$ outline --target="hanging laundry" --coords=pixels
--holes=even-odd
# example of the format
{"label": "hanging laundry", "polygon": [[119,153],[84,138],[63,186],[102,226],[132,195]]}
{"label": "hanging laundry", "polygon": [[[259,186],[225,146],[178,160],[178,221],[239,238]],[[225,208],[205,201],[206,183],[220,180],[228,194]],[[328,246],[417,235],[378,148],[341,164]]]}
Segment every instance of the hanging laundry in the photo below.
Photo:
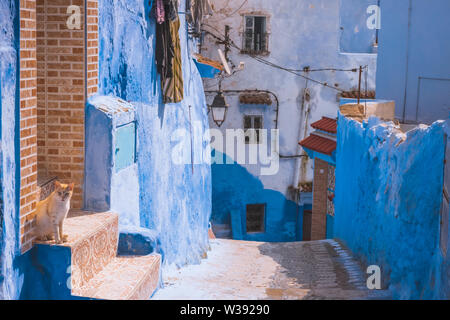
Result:
{"label": "hanging laundry", "polygon": [[186,8],[189,8],[190,13],[187,17],[189,23],[194,30],[197,34],[201,33],[201,26],[202,22],[205,17],[213,14],[212,7],[209,0],[186,0]]}
{"label": "hanging laundry", "polygon": [[181,46],[179,36],[180,20],[178,19],[170,23],[170,34],[171,34],[174,53],[172,61],[171,72],[171,77],[166,78],[165,82],[162,83],[164,102],[167,103],[175,103],[183,101],[184,91],[184,86],[182,70],[181,50]]}
{"label": "hanging laundry", "polygon": [[158,24],[162,24],[165,20],[165,14],[163,0],[156,0],[156,19]]}
{"label": "hanging laundry", "polygon": [[[155,58],[157,70],[160,75],[164,103],[176,103],[183,101],[183,79],[182,72],[181,49],[179,34],[180,22],[178,16],[178,6],[179,4],[177,0],[157,0],[152,9],[153,14],[157,20],[156,29]],[[163,4],[163,8],[159,7],[158,3]]]}
{"label": "hanging laundry", "polygon": [[155,55],[157,70],[161,76],[161,80],[165,83],[165,79],[172,76],[172,62],[174,54],[174,49],[170,33],[170,21],[166,20],[162,23],[156,25],[156,38]]}

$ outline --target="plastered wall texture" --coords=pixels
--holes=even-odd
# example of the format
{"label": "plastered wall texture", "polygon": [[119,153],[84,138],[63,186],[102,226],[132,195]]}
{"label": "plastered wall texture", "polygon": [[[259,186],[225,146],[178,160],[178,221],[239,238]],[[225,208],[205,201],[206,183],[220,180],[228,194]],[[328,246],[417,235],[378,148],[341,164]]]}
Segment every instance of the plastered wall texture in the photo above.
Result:
{"label": "plastered wall texture", "polygon": [[[183,129],[188,136],[191,128],[196,122],[203,132],[209,127],[202,80],[192,59],[192,53],[195,46],[188,37],[184,14],[180,14],[181,26],[179,31],[181,44],[185,98],[181,103],[163,105],[160,93],[159,81],[154,62],[155,20],[149,18],[149,4],[145,1],[113,1],[99,0],[99,93],[105,95],[113,95],[130,102],[136,108],[137,138],[137,160],[139,183],[139,208],[140,226],[157,232],[164,259],[164,266],[171,264],[181,265],[199,262],[208,249],[208,226],[211,210],[211,168],[209,164],[187,164],[177,165],[172,160],[172,149],[181,143],[172,137],[176,129]],[[205,142],[201,139],[193,139],[192,152],[195,159],[202,158]],[[190,155],[191,147],[190,143],[183,149]],[[183,0],[179,11],[184,12]]]}
{"label": "plastered wall texture", "polygon": [[437,272],[439,261],[439,233],[440,211],[443,180],[444,138],[443,122],[437,122],[430,126],[421,126],[406,133],[399,133],[392,123],[384,123],[375,118],[371,118],[363,124],[340,115],[338,121],[338,137],[336,167],[336,180],[334,236],[344,241],[354,253],[367,265],[377,265],[381,267],[383,284],[391,289],[394,298],[405,299],[423,299],[439,297],[436,292],[442,284],[448,286],[448,279],[444,284]]}
{"label": "plastered wall texture", "polygon": [[14,259],[19,247],[18,210],[18,176],[17,157],[18,147],[17,143],[18,137],[18,129],[17,125],[19,101],[18,72],[18,59],[19,39],[18,30],[19,8],[16,1],[1,1],[0,6],[0,105],[1,115],[0,154],[1,194],[0,235],[0,299],[11,299],[17,296],[17,283],[18,275],[14,265]]}
{"label": "plastered wall texture", "polygon": [[[205,29],[223,38],[225,25],[231,26],[230,37],[237,46],[242,46],[242,34],[244,30],[244,14],[267,15],[268,47],[269,53],[261,57],[282,66],[301,70],[308,65],[311,69],[330,68],[350,69],[368,65],[367,84],[368,90],[375,90],[376,61],[377,56],[370,47],[375,37],[375,30],[367,29],[367,20],[370,16],[365,10],[377,0],[296,0],[288,1],[250,0],[243,6],[241,0],[212,0],[215,12],[206,22]],[[222,86],[223,90],[261,89],[270,90],[276,94],[280,102],[278,126],[280,130],[280,155],[299,155],[303,150],[297,143],[310,134],[310,124],[324,116],[335,118],[337,114],[339,92],[311,82],[287,72],[264,65],[232,48],[229,57],[237,67],[241,61],[245,63],[245,69],[223,80]],[[290,186],[296,187],[296,169],[301,166],[300,181],[304,182],[313,180],[313,161],[305,161],[303,166],[295,159],[280,159],[280,169],[276,175],[268,176],[261,176],[261,165],[242,165],[242,170],[236,170],[224,165],[213,166],[213,187],[218,191],[213,193],[213,219],[222,220],[224,208],[236,205],[236,200],[228,195],[233,194],[239,195],[240,202],[250,204],[260,200],[267,204],[267,208],[278,208],[271,215],[280,215],[275,219],[285,226],[282,234],[292,234],[291,221],[296,214],[295,197],[291,194]],[[239,104],[239,95],[226,95],[227,102],[230,106],[226,120],[220,129],[224,134],[227,129],[243,128],[244,115],[262,115],[265,129],[274,129],[276,116],[275,106],[249,105]],[[337,84],[339,89],[348,90],[358,86],[358,73],[322,71],[324,72],[310,72],[307,76],[333,86]],[[223,45],[218,45],[213,37],[206,35],[202,48],[202,55],[220,61],[217,48],[225,49]],[[252,186],[256,178],[262,186],[258,195],[254,190],[244,191],[242,186]],[[218,80],[206,80],[205,85],[206,90],[218,90]],[[281,201],[263,195],[270,190],[285,198]],[[265,239],[279,239],[279,230],[277,226],[275,234],[266,234]],[[304,88],[309,89],[309,100],[303,103]],[[221,185],[221,177],[228,177],[229,182],[224,182],[230,190]],[[214,94],[207,94],[207,103],[212,104]],[[218,129],[209,115],[211,128]],[[229,150],[216,150],[230,156]],[[245,216],[245,209],[241,209],[241,213]]]}
{"label": "plastered wall texture", "polygon": [[396,104],[396,117],[406,122],[430,124],[438,119],[445,119],[449,118],[448,102],[450,98],[450,65],[447,60],[450,55],[450,44],[439,35],[447,33],[450,28],[450,19],[446,16],[450,10],[450,2],[446,0],[423,1],[419,0],[401,0],[395,1],[381,0],[382,24],[379,34],[380,42],[377,75],[377,98],[394,100]]}
{"label": "plastered wall texture", "polygon": [[[19,142],[20,150],[20,189],[20,230],[21,252],[23,253],[31,249],[33,239],[32,230],[33,226],[32,222],[37,202],[37,91],[36,29],[36,0],[25,0],[20,2],[20,55],[19,53],[20,69],[19,73],[20,79],[20,138]],[[19,2],[17,0],[14,5],[19,6]]]}
{"label": "plastered wall texture", "polygon": [[[238,240],[265,241],[273,242],[280,241],[291,241],[302,240],[303,206],[299,206],[293,201],[286,199],[283,194],[277,191],[269,189],[265,189],[260,180],[249,172],[244,166],[235,163],[231,164],[212,164],[212,179],[213,183],[212,190],[213,202],[212,211],[214,213],[211,220],[213,224],[230,226],[232,233],[232,238]],[[265,211],[265,231],[261,233],[246,233],[246,205],[249,204],[266,204]],[[223,162],[226,163],[227,159],[225,155],[215,151],[214,155],[218,157],[223,157]]]}

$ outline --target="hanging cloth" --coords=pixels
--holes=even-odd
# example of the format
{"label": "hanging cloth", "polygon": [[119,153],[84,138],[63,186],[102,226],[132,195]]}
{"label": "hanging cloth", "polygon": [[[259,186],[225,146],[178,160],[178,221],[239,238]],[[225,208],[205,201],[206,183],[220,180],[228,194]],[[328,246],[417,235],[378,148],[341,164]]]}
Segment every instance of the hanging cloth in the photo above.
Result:
{"label": "hanging cloth", "polygon": [[[160,74],[162,94],[164,103],[176,103],[183,100],[183,83],[181,53],[181,47],[179,35],[180,21],[178,17],[178,0],[157,0],[152,9],[157,22],[156,27],[155,61],[158,73]],[[161,3],[164,7],[160,7]]]}
{"label": "hanging cloth", "polygon": [[174,49],[170,33],[170,21],[165,20],[163,23],[156,25],[156,38],[155,55],[157,70],[161,77],[162,81],[172,76],[172,62],[174,54]]}
{"label": "hanging cloth", "polygon": [[164,7],[163,0],[156,0],[156,19],[158,24],[162,24],[165,20],[165,12]]}
{"label": "hanging cloth", "polygon": [[180,21],[178,18],[177,20],[170,22],[170,34],[172,39],[173,49],[173,57],[171,67],[171,77],[167,77],[164,82],[162,82],[163,93],[164,103],[177,103],[182,101],[184,94],[184,86],[182,70],[181,45],[179,35]]}

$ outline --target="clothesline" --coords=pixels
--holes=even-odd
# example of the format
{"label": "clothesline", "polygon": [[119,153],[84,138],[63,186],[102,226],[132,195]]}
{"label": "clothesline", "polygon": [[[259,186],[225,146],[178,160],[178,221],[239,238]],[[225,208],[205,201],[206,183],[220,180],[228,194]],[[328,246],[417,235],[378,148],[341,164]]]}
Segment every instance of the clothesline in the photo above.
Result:
{"label": "clothesline", "polygon": [[[159,73],[161,81],[161,90],[164,103],[177,103],[183,100],[184,94],[183,76],[182,71],[181,46],[179,35],[180,21],[178,17],[181,14],[187,15],[186,19],[190,26],[200,31],[203,17],[212,12],[209,0],[186,0],[186,12],[179,11],[179,0],[150,0],[150,16],[156,20],[156,27],[155,56],[156,70],[154,71]],[[156,87],[154,87],[154,92],[156,92]]]}

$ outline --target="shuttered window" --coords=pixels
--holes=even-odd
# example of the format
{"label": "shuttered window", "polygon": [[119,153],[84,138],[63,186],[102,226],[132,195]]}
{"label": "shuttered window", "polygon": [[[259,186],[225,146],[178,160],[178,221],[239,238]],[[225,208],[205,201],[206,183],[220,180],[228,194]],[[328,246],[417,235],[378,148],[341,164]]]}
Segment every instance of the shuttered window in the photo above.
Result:
{"label": "shuttered window", "polygon": [[267,46],[266,18],[267,17],[261,16],[245,16],[245,28],[243,38],[243,52],[255,54],[264,53],[268,51]]}

